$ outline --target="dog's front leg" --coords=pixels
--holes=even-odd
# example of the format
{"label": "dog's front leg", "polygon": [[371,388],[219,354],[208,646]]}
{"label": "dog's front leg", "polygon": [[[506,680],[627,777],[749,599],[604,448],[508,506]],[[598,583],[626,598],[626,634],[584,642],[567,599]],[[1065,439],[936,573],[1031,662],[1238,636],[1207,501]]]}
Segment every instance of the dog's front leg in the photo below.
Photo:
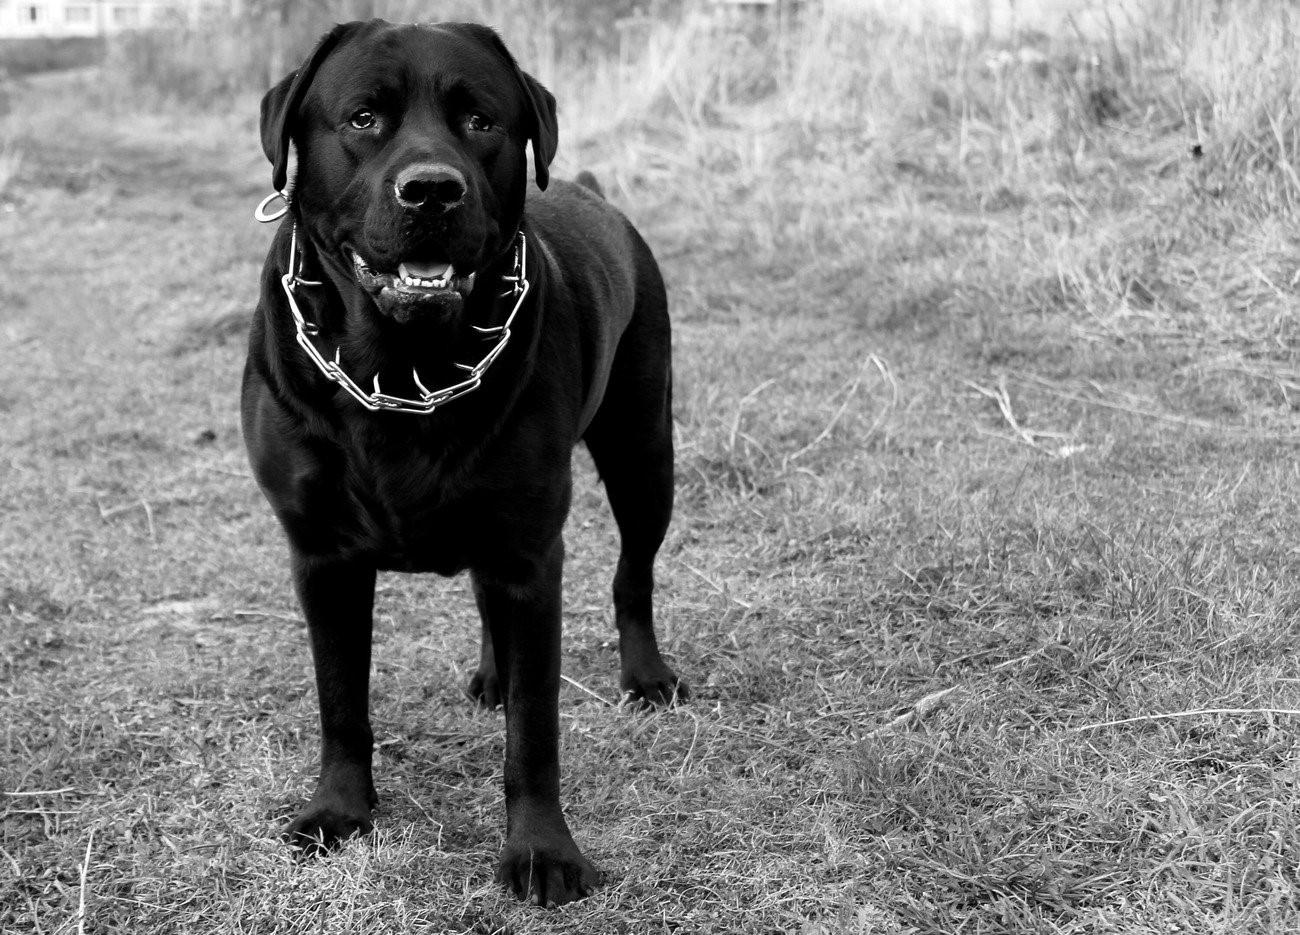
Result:
{"label": "dog's front leg", "polygon": [[561,604],[563,543],[558,537],[546,555],[525,575],[498,576],[488,572],[476,572],[476,583],[505,694],[507,736],[504,771],[507,832],[497,871],[497,880],[524,899],[532,898],[539,905],[559,905],[585,896],[600,883],[600,872],[579,852],[563,816],[559,800],[558,699],[560,680]]}
{"label": "dog's front leg", "polygon": [[368,695],[373,605],[376,571],[371,565],[304,555],[294,550],[293,574],[299,599],[308,624],[319,701],[321,728],[321,767],[317,787],[310,801],[284,832],[287,839],[296,846],[316,849],[371,829],[370,811],[377,803],[371,772],[373,737],[369,721]]}

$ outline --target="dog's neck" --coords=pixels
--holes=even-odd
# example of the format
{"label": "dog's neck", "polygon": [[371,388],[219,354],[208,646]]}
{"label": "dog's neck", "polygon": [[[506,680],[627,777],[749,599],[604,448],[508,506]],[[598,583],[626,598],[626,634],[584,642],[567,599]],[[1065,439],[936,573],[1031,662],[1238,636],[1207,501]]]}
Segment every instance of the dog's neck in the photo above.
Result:
{"label": "dog's neck", "polygon": [[[417,399],[422,387],[452,386],[466,379],[466,368],[480,361],[497,340],[482,331],[503,325],[516,302],[510,286],[516,260],[515,247],[505,251],[476,273],[474,285],[458,312],[424,317],[417,315],[400,322],[382,313],[376,302],[333,251],[324,249],[299,233],[300,266],[296,273],[306,288],[298,289],[300,309],[318,333],[312,342],[326,355],[337,352],[337,364],[368,391],[375,374],[381,378],[383,393]],[[537,276],[536,262],[529,263],[528,275]]]}

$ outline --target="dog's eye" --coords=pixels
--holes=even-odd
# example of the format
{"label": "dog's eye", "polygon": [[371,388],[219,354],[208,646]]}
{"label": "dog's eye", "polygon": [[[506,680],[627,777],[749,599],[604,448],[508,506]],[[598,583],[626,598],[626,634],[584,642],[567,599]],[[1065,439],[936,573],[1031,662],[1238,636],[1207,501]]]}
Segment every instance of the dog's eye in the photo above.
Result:
{"label": "dog's eye", "polygon": [[356,112],[351,116],[350,121],[351,126],[357,129],[362,130],[373,128],[376,122],[376,117],[374,113],[368,110],[363,109]]}
{"label": "dog's eye", "polygon": [[468,116],[467,124],[469,129],[476,132],[486,132],[492,130],[494,126],[490,118],[478,113],[473,113]]}

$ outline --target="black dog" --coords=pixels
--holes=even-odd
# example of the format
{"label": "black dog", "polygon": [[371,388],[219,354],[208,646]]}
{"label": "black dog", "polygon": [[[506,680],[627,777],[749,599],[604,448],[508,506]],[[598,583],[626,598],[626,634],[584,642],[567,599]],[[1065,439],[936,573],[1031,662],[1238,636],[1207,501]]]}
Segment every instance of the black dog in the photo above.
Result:
{"label": "black dog", "polygon": [[[291,543],[293,577],[310,632],[322,721],[321,773],[315,795],[286,831],[297,845],[327,844],[370,828],[375,798],[367,691],[376,570],[453,574],[469,569],[482,624],[482,654],[468,692],[485,706],[505,705],[507,724],[505,763],[506,835],[497,878],[519,895],[556,905],[589,893],[600,877],[572,840],[559,803],[558,733],[563,525],[570,501],[572,449],[584,439],[606,487],[623,543],[613,587],[624,690],[644,702],[667,705],[687,691],[659,654],[652,623],[652,563],[671,515],[672,485],[670,334],[663,281],[647,245],[595,187],[547,181],[557,138],[554,97],[519,67],[493,30],[475,25],[404,26],[375,21],[337,26],[262,102],[261,135],[277,192],[285,189],[291,140],[299,161],[287,214],[268,254],[243,383],[242,422],[251,464]],[[526,146],[531,141],[539,192],[528,194]]]}

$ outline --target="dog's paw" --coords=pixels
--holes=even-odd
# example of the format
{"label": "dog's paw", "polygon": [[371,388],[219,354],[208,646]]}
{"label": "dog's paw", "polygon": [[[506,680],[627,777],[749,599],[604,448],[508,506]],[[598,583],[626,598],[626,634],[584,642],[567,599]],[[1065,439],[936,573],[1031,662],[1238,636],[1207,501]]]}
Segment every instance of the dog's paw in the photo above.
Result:
{"label": "dog's paw", "polygon": [[482,708],[488,710],[492,710],[503,705],[504,701],[499,680],[495,671],[484,672],[480,668],[471,678],[466,688],[466,694]]}
{"label": "dog's paw", "polygon": [[690,690],[686,682],[682,680],[666,665],[661,664],[655,668],[632,672],[625,672],[621,679],[623,699],[634,707],[667,707],[688,701],[690,697]]}
{"label": "dog's paw", "polygon": [[372,828],[369,807],[363,803],[350,803],[340,799],[318,799],[314,798],[285,829],[282,836],[290,846],[300,851],[306,856],[316,856],[353,836],[367,834]]}
{"label": "dog's paw", "polygon": [[602,883],[602,874],[581,853],[570,837],[566,835],[528,837],[522,835],[507,841],[501,853],[496,874],[497,881],[516,896],[544,907],[557,906],[586,897]]}

